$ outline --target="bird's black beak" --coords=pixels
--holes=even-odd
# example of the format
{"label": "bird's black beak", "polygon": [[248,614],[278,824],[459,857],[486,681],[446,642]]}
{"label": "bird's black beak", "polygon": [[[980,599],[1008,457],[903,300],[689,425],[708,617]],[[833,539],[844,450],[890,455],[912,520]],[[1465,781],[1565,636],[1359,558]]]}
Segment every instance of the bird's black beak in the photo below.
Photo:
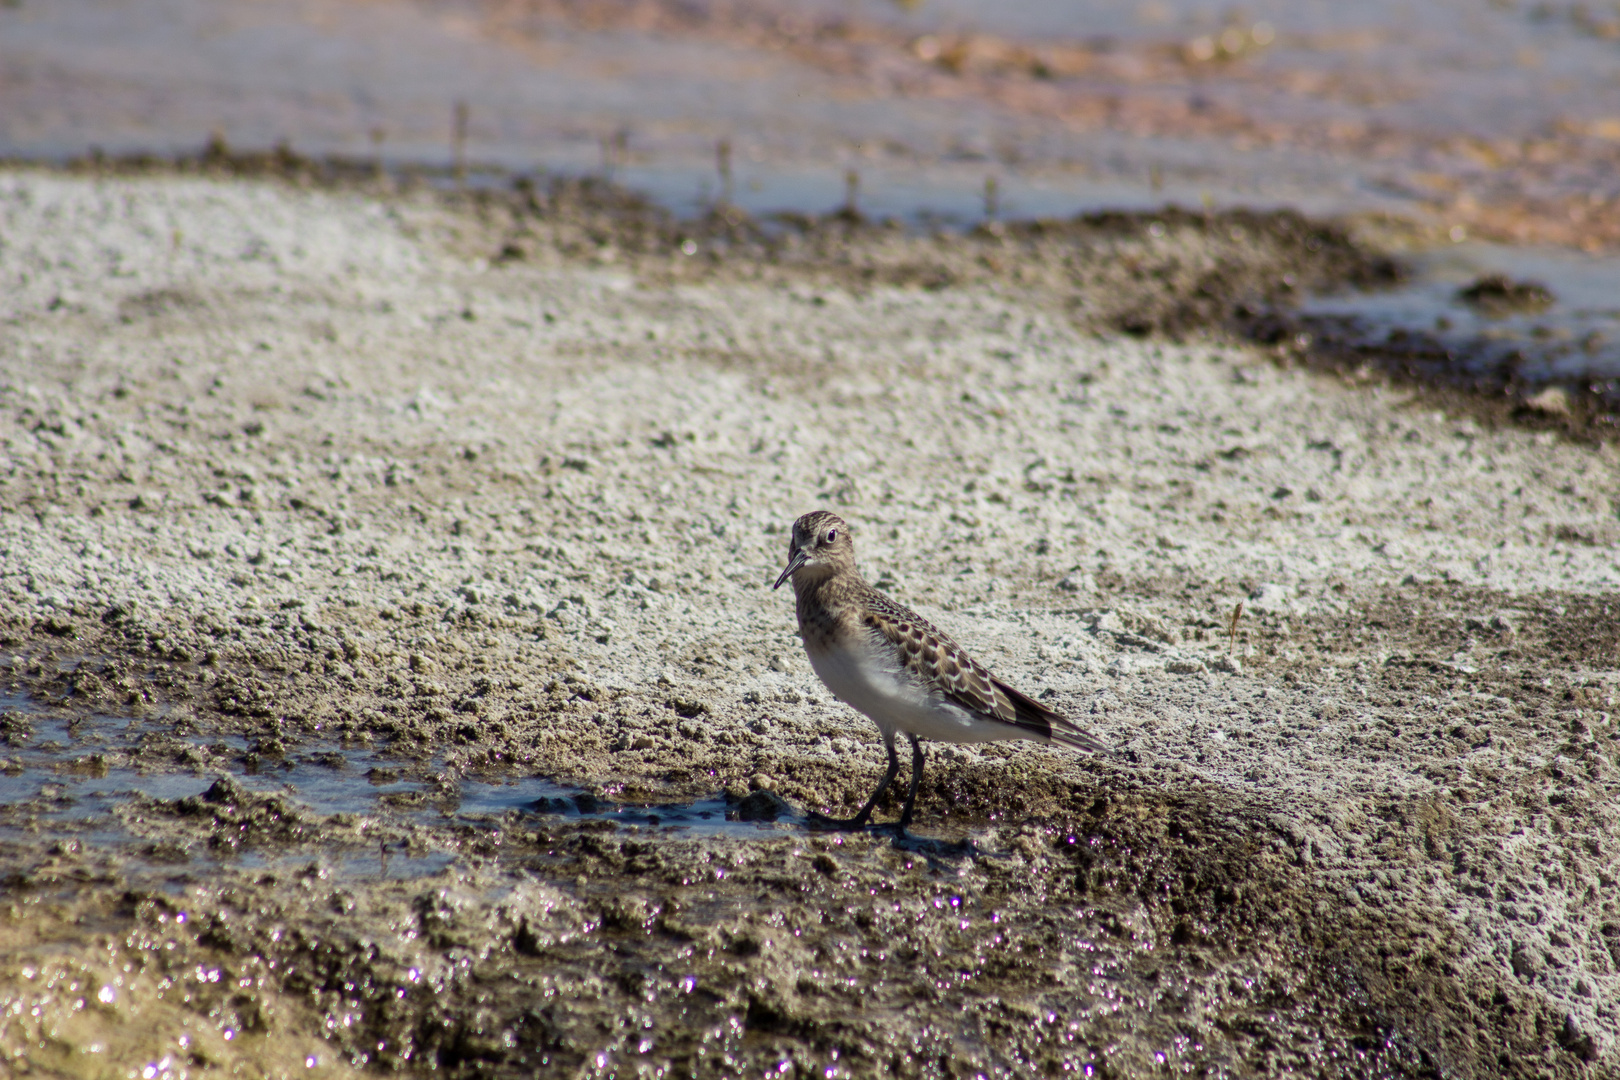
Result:
{"label": "bird's black beak", "polygon": [[808,556],[803,549],[795,548],[786,567],[772,586],[773,590],[779,589],[782,584],[789,579],[792,574],[806,563]]}

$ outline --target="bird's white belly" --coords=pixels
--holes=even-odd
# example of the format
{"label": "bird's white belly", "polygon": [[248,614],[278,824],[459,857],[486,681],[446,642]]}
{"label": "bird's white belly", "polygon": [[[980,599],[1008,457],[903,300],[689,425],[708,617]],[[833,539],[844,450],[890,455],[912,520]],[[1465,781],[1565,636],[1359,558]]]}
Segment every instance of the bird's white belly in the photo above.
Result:
{"label": "bird's white belly", "polygon": [[896,731],[911,733],[928,740],[959,743],[994,741],[1027,737],[1016,725],[977,715],[937,694],[929,693],[922,683],[877,649],[836,647],[823,650],[806,650],[817,676],[837,698],[873,719],[887,739]]}

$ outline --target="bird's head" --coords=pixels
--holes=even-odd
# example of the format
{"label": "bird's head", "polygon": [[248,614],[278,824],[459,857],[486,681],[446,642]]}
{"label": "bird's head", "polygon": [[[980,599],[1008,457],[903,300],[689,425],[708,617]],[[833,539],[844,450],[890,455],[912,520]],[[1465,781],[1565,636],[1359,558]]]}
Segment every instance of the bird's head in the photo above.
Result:
{"label": "bird's head", "polygon": [[775,582],[773,589],[778,588],[791,577],[795,583],[819,581],[840,569],[854,567],[853,545],[847,524],[839,517],[827,511],[814,511],[800,517],[794,524],[789,539],[787,565]]}

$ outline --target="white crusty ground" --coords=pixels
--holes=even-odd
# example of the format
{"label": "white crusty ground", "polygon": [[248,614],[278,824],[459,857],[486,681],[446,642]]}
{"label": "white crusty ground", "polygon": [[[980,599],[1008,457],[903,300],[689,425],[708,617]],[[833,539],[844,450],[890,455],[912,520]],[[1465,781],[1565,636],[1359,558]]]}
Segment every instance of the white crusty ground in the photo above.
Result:
{"label": "white crusty ground", "polygon": [[[673,691],[709,703],[702,726],[780,755],[877,757],[873,730],[815,686],[793,632],[790,597],[769,591],[794,516],[827,505],[850,520],[866,575],[951,633],[1005,679],[1066,709],[1169,781],[1190,775],[1277,807],[1279,830],[1345,902],[1420,903],[1448,911],[1475,964],[1557,1001],[1613,1060],[1620,978],[1595,928],[1617,914],[1611,855],[1619,817],[1613,756],[1582,770],[1578,799],[1609,836],[1567,833],[1552,810],[1526,810],[1568,732],[1515,721],[1511,700],[1446,692],[1393,705],[1379,697],[1380,633],[1342,654],[1317,654],[1297,627],[1348,619],[1413,587],[1484,590],[1494,607],[1454,615],[1512,625],[1516,598],[1613,594],[1620,585],[1620,454],[1542,433],[1496,431],[1420,408],[1412,394],[1287,370],[1237,347],[1093,338],[1011,290],[847,290],[831,284],[644,286],[630,270],[551,258],[491,267],[476,228],[436,201],[177,178],[101,180],[20,170],[0,178],[0,603],[40,613],[124,602],[199,618],[287,608],[360,642],[380,669],[409,674],[411,658],[486,649],[517,677],[566,669],[607,688],[662,701]],[[1439,803],[1518,899],[1467,891],[1457,859],[1427,856],[1380,808]],[[582,759],[581,770],[626,775],[679,763],[681,736],[626,711],[608,716],[624,752]],[[416,602],[450,611],[476,606],[548,633],[408,634],[376,615]],[[1592,670],[1549,672],[1599,689],[1585,723],[1612,747],[1620,657]],[[1461,752],[1413,737],[1414,730],[1490,720],[1498,737]],[[1495,663],[1490,645],[1466,634],[1441,662],[1477,672]],[[1248,609],[1233,664],[1223,628],[1238,600]],[[1053,769],[1094,767],[1051,751]]]}

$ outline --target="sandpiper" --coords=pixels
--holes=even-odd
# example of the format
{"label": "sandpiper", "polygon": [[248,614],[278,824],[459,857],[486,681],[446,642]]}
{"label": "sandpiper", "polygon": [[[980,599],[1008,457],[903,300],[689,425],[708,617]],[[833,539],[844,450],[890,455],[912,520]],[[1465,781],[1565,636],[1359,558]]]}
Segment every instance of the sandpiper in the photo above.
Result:
{"label": "sandpiper", "polygon": [[845,821],[816,817],[821,826],[857,829],[865,827],[876,804],[899,771],[894,736],[904,731],[913,747],[910,785],[898,825],[902,832],[910,823],[924,761],[919,739],[963,743],[1024,739],[1101,752],[1104,747],[1067,719],[997,679],[927,620],[870,587],[858,572],[848,525],[829,511],[813,511],[795,521],[789,542],[788,562],[772,589],[792,578],[800,630],[811,665],[834,696],[873,719],[882,734],[888,754],[888,768],[873,795],[855,816]]}

